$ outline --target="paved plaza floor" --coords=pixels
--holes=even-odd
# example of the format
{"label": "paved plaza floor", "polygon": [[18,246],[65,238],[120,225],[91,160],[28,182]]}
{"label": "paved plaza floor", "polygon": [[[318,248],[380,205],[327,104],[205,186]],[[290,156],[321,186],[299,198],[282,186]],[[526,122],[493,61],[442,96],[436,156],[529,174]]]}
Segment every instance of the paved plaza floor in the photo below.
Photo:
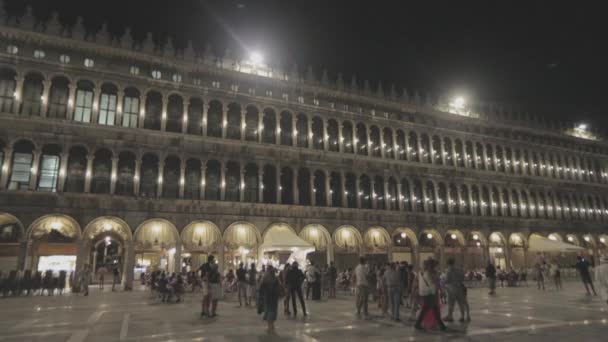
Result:
{"label": "paved plaza floor", "polygon": [[498,288],[498,296],[488,297],[486,289],[469,289],[472,320],[469,324],[451,323],[446,334],[438,331],[424,332],[416,331],[410,322],[394,322],[381,316],[375,303],[370,304],[372,316],[368,321],[356,318],[353,297],[345,294],[334,300],[319,302],[308,302],[310,317],[293,319],[280,315],[277,324],[278,337],[265,334],[265,324],[252,308],[240,308],[233,297],[219,303],[219,317],[212,319],[200,319],[200,294],[188,295],[184,303],[174,304],[159,303],[147,292],[141,291],[125,292],[93,291],[89,297],[72,295],[0,299],[0,341],[236,341],[424,341],[577,341],[608,341],[608,306],[597,297],[586,297],[580,282],[570,282],[560,293],[552,290],[542,293],[533,288]]}

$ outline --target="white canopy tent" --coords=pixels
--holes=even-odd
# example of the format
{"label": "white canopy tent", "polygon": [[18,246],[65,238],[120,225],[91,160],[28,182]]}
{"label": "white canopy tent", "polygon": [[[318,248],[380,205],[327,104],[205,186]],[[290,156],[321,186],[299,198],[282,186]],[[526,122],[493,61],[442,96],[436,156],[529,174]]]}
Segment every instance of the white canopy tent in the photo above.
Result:
{"label": "white canopy tent", "polygon": [[536,252],[574,252],[583,251],[584,248],[571,244],[560,241],[554,240],[549,239],[536,234],[532,234],[530,238],[529,243],[529,251]]}
{"label": "white canopy tent", "polygon": [[259,259],[263,265],[270,262],[264,257],[264,253],[273,252],[292,252],[286,261],[290,263],[296,261],[301,265],[305,265],[307,254],[315,251],[315,246],[297,236],[288,226],[277,225],[273,227],[265,234],[263,242],[259,248]]}

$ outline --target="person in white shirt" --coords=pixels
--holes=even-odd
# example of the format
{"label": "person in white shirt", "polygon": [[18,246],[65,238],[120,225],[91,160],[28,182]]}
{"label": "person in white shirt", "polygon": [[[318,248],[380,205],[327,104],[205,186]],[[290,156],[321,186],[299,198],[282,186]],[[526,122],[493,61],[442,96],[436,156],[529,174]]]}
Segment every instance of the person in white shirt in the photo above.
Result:
{"label": "person in white shirt", "polygon": [[602,255],[600,259],[600,265],[595,267],[595,278],[597,287],[603,300],[608,304],[608,255]]}
{"label": "person in white shirt", "polygon": [[368,307],[369,285],[369,269],[366,263],[366,259],[364,257],[360,257],[360,261],[359,265],[355,268],[354,273],[354,281],[356,288],[356,303],[357,315],[360,317],[361,313],[362,308],[365,319],[368,317]]}

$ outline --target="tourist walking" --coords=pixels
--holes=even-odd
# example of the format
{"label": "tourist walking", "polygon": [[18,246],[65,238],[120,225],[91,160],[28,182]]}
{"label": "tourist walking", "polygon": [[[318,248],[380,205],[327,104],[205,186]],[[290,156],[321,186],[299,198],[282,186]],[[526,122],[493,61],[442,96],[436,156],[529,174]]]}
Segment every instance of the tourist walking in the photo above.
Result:
{"label": "tourist walking", "polygon": [[537,289],[540,290],[545,291],[544,280],[543,264],[539,263],[541,262],[536,262],[534,266],[534,271],[537,284]]}
{"label": "tourist walking", "polygon": [[555,260],[551,262],[550,267],[550,274],[554,281],[555,286],[558,291],[562,289],[561,275],[561,271],[556,261]]}
{"label": "tourist walking", "polygon": [[459,307],[461,315],[460,322],[464,322],[465,320],[470,321],[470,312],[466,294],[467,289],[464,283],[464,273],[462,269],[456,267],[454,258],[449,258],[447,261],[447,267],[445,275],[445,287],[447,291],[448,299],[448,311],[444,321],[449,322],[453,321],[454,304],[457,303]]}
{"label": "tourist walking", "polygon": [[329,294],[328,297],[331,298],[336,298],[336,288],[337,274],[337,270],[335,266],[333,260],[330,264],[328,271],[329,290]]}
{"label": "tourist walking", "polygon": [[591,295],[589,288],[592,290],[594,295],[597,295],[591,277],[589,269],[590,268],[590,264],[586,259],[579,255],[577,258],[577,262],[575,266],[579,273],[582,281],[586,289],[587,295]]}
{"label": "tourist walking", "polygon": [[495,292],[496,286],[496,269],[493,264],[489,262],[486,268],[486,277],[488,280],[488,285],[490,290],[489,294],[491,295],[495,295],[497,293]]}
{"label": "tourist walking", "polygon": [[400,321],[400,307],[401,301],[402,279],[399,271],[397,268],[395,263],[391,263],[387,269],[384,274],[383,280],[388,292],[388,299],[390,308],[391,318],[395,321]]}
{"label": "tourist walking", "polygon": [[220,274],[213,255],[210,255],[207,262],[200,267],[201,278],[203,279],[203,296],[201,317],[213,317],[217,316],[217,303],[221,292],[220,283]]}
{"label": "tourist walking", "polygon": [[284,313],[286,315],[290,315],[289,304],[290,294],[288,289],[287,278],[287,274],[290,268],[290,264],[286,263],[284,266],[283,270],[280,271],[279,276],[279,281],[281,285],[283,288],[285,294],[283,299]]}
{"label": "tourist walking", "polygon": [[600,265],[595,267],[595,278],[602,300],[608,305],[608,255],[602,255],[600,259]]}
{"label": "tourist walking", "polygon": [[263,318],[268,324],[267,330],[269,334],[275,334],[274,322],[276,321],[278,314],[278,304],[281,293],[281,285],[275,274],[275,270],[272,265],[268,265],[262,279],[260,286],[258,297],[258,314],[263,313]]}
{"label": "tourist walking", "polygon": [[[419,294],[422,299],[422,305],[420,313],[415,324],[415,328],[419,330],[423,329],[422,324],[425,320],[425,325],[429,327],[436,325],[443,331],[447,328],[441,319],[440,313],[438,291],[437,285],[438,283],[438,275],[435,269],[437,263],[432,259],[424,260],[423,269],[418,275],[418,282]],[[432,316],[426,316],[430,310]]]}
{"label": "tourist walking", "polygon": [[247,295],[247,272],[244,268],[243,262],[239,263],[239,267],[236,272],[237,288],[237,292],[239,304],[239,307],[242,307],[244,301],[245,306],[249,306]]}
{"label": "tourist walking", "polygon": [[257,275],[258,277],[257,270],[255,264],[256,263],[251,263],[250,267],[248,271],[247,284],[247,301],[248,305],[252,303],[256,303],[256,299],[255,299],[257,287]]}
{"label": "tourist walking", "polygon": [[89,294],[89,289],[90,277],[91,277],[90,273],[90,269],[88,264],[84,264],[82,269],[80,273],[80,288],[84,295],[84,296],[88,296]]}
{"label": "tourist walking", "polygon": [[360,257],[359,263],[354,272],[354,283],[356,287],[356,304],[357,316],[361,316],[362,309],[363,311],[364,318],[368,318],[369,313],[368,308],[369,286],[370,288],[369,277],[370,271],[366,263],[366,259],[364,257]]}
{"label": "tourist walking", "polygon": [[294,317],[298,315],[297,314],[296,295],[300,302],[302,309],[303,314],[306,318],[307,313],[302,291],[302,285],[304,280],[304,276],[303,272],[299,269],[298,264],[295,260],[287,272],[286,278],[286,282],[289,289],[289,296],[291,297],[293,309]]}
{"label": "tourist walking", "polygon": [[118,268],[118,265],[117,265],[112,269],[113,277],[112,287],[111,290],[115,292],[115,288],[116,284],[120,284],[120,272]]}
{"label": "tourist walking", "polygon": [[107,267],[106,269],[105,265],[102,265],[98,270],[97,268],[96,274],[98,278],[99,284],[99,289],[102,290],[104,289],[105,276],[108,272]]}

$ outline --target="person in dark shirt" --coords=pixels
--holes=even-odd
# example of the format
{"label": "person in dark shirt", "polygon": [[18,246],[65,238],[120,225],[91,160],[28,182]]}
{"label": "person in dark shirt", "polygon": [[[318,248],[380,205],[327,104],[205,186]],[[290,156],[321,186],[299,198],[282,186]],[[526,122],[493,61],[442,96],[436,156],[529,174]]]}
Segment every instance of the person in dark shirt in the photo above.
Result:
{"label": "person in dark shirt", "polygon": [[587,295],[591,295],[589,288],[590,286],[594,295],[597,295],[592,280],[589,269],[590,263],[580,255],[577,258],[577,262],[575,266],[579,273],[582,281],[586,289]]}
{"label": "person in dark shirt", "polygon": [[201,317],[205,317],[206,316],[213,317],[217,316],[216,312],[217,308],[217,304],[220,294],[220,275],[213,255],[210,255],[207,262],[199,268],[203,282],[203,296]]}
{"label": "person in dark shirt", "polygon": [[495,267],[492,263],[488,263],[488,265],[486,268],[486,276],[488,279],[488,283],[490,290],[489,294],[493,296],[496,292],[495,293],[496,285],[496,269]]}
{"label": "person in dark shirt", "polygon": [[246,292],[247,288],[247,272],[244,268],[243,262],[241,262],[236,272],[237,284],[237,289],[239,304],[240,308],[242,305],[244,300],[246,306],[249,306],[249,303]]}
{"label": "person in dark shirt", "polygon": [[304,274],[299,268],[297,262],[294,262],[287,273],[286,278],[286,282],[292,302],[294,317],[297,316],[296,294],[302,306],[303,315],[307,316],[306,308],[303,296],[302,289],[302,285],[304,278]]}
{"label": "person in dark shirt", "polygon": [[257,278],[257,271],[255,263],[251,263],[250,268],[248,271],[247,275],[247,299],[249,304],[246,305],[248,305],[252,303],[256,303]]}
{"label": "person in dark shirt", "polygon": [[335,266],[333,260],[330,264],[328,271],[329,281],[329,298],[336,298],[336,288],[337,274],[337,270]]}

